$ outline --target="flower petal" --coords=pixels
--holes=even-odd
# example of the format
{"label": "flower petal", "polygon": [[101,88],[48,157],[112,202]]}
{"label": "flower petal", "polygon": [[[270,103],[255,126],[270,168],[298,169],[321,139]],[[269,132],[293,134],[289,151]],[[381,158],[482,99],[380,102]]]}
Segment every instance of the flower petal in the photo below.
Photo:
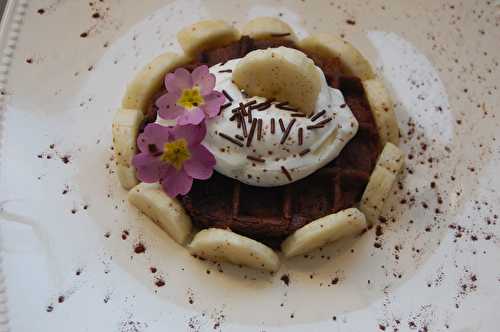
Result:
{"label": "flower petal", "polygon": [[193,125],[177,126],[172,130],[172,134],[174,139],[185,138],[188,143],[188,147],[192,147],[200,144],[206,135],[207,129],[205,123],[202,122],[198,125]]}
{"label": "flower petal", "polygon": [[149,153],[150,151],[149,146],[152,144],[156,145],[157,149],[162,152],[165,142],[172,140],[173,136],[171,132],[172,128],[163,126],[156,123],[151,123],[146,126],[143,133],[138,136],[137,143],[140,151],[144,153]]}
{"label": "flower petal", "polygon": [[209,179],[213,173],[213,169],[216,163],[215,157],[213,155],[209,150],[202,145],[198,145],[200,146],[195,147],[190,150],[191,158],[184,163],[184,169],[188,175],[196,179],[203,180]]}
{"label": "flower petal", "polygon": [[137,176],[140,181],[147,183],[154,183],[159,181],[162,170],[162,168],[166,166],[161,162],[161,160],[148,153],[141,153],[134,156],[132,163],[137,170]]}
{"label": "flower petal", "polygon": [[223,94],[217,91],[212,91],[209,95],[204,97],[205,101],[205,102],[201,107],[207,116],[208,118],[212,118],[218,115],[220,111],[221,106],[224,104],[226,98]]}
{"label": "flower petal", "polygon": [[165,192],[171,197],[175,197],[179,195],[183,195],[187,194],[190,190],[193,182],[193,178],[188,175],[184,170],[177,171],[174,167],[169,167],[162,176],[161,184]]}
{"label": "flower petal", "polygon": [[193,85],[198,85],[203,96],[210,94],[214,88],[216,83],[216,79],[215,75],[211,74],[209,71],[208,66],[204,65],[196,68],[192,73]]}
{"label": "flower petal", "polygon": [[171,120],[176,119],[180,116],[187,111],[182,107],[176,104],[179,97],[173,93],[167,93],[156,100],[156,105],[158,108],[158,113],[160,117],[167,120]]}
{"label": "flower petal", "polygon": [[191,124],[196,125],[200,124],[205,118],[205,114],[203,110],[200,108],[197,108],[190,110],[183,113],[177,120],[177,124],[182,126],[185,125]]}
{"label": "flower petal", "polygon": [[184,89],[188,89],[192,88],[193,84],[192,78],[190,72],[183,68],[177,68],[173,74],[171,73],[167,74],[165,81],[165,86],[167,90],[172,93],[176,93],[180,95]]}

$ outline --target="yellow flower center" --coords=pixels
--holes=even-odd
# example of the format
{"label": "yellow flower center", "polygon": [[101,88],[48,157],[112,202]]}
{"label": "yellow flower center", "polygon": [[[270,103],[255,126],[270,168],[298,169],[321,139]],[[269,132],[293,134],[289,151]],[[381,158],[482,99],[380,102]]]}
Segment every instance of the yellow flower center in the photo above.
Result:
{"label": "yellow flower center", "polygon": [[162,156],[161,155],[161,160],[170,164],[176,168],[177,170],[181,169],[185,161],[189,160],[191,157],[186,139],[181,138],[179,139],[165,143]]}
{"label": "yellow flower center", "polygon": [[177,101],[177,105],[178,105],[188,110],[190,110],[194,108],[196,108],[204,104],[204,99],[198,86],[194,86],[192,89],[187,89],[183,90],[182,94],[178,100]]}

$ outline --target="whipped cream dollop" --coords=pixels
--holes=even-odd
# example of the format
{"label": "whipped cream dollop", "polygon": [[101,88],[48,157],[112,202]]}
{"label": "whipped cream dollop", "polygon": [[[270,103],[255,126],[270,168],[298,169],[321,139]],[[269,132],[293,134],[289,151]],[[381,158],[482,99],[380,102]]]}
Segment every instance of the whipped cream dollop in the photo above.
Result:
{"label": "whipped cream dollop", "polygon": [[[216,76],[216,90],[224,93],[231,99],[218,116],[207,121],[207,135],[203,143],[214,155],[217,162],[215,168],[219,173],[253,186],[269,187],[289,184],[306,177],[327,164],[337,157],[345,146],[357,133],[358,123],[339,90],[329,87],[323,72],[317,66],[321,79],[321,88],[313,115],[308,117],[288,106],[275,102],[263,110],[252,109],[250,120],[248,115],[244,117],[245,124],[240,123],[235,115],[240,104],[246,105],[254,103],[244,109],[260,106],[267,100],[260,97],[248,97],[232,82],[232,72],[241,59],[235,59],[223,64],[218,64],[211,67],[210,72]],[[252,127],[254,119],[256,124]]]}

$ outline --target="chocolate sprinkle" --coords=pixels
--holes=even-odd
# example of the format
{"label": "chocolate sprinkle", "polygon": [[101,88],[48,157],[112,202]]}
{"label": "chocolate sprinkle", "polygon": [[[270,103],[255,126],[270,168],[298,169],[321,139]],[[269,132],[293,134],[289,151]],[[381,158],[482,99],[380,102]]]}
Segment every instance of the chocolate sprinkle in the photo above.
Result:
{"label": "chocolate sprinkle", "polygon": [[302,113],[295,113],[291,114],[291,117],[306,117],[306,115]]}
{"label": "chocolate sprinkle", "polygon": [[331,120],[332,122],[332,118],[330,117],[328,118],[327,118],[324,120],[323,120],[316,124],[317,125],[324,125],[330,122]]}
{"label": "chocolate sprinkle", "polygon": [[279,119],[279,124],[282,131],[283,132],[285,132],[285,127],[282,119]]}
{"label": "chocolate sprinkle", "polygon": [[263,122],[262,119],[258,119],[257,126],[257,138],[259,142],[262,138],[262,126]]}
{"label": "chocolate sprinkle", "polygon": [[271,34],[271,37],[284,37],[289,36],[292,34],[290,33],[274,33],[276,34]]}
{"label": "chocolate sprinkle", "polygon": [[252,114],[252,110],[250,107],[248,110],[248,122],[251,123],[252,123],[253,118]]}
{"label": "chocolate sprinkle", "polygon": [[261,163],[265,163],[265,159],[264,159],[257,157],[249,155],[247,157],[248,161],[249,160]]}
{"label": "chocolate sprinkle", "polygon": [[323,110],[313,116],[311,119],[312,122],[314,122],[326,113],[326,110]]}
{"label": "chocolate sprinkle", "polygon": [[292,181],[293,180],[288,170],[283,166],[281,166],[281,170],[286,177],[287,177],[289,181]]}
{"label": "chocolate sprinkle", "polygon": [[328,118],[314,125],[306,127],[310,130],[314,129],[317,129],[324,128],[325,124],[326,124],[331,121],[332,121],[332,118]]}
{"label": "chocolate sprinkle", "polygon": [[227,92],[226,90],[222,90],[222,92],[227,99],[231,102],[235,101],[234,100]]}
{"label": "chocolate sprinkle", "polygon": [[309,147],[308,149],[306,149],[300,152],[299,154],[301,157],[307,155],[310,151]]}
{"label": "chocolate sprinkle", "polygon": [[[240,123],[242,128],[243,136],[246,137],[248,136],[247,128],[246,123],[244,117],[242,113],[240,113]],[[241,109],[240,112],[243,112]]]}
{"label": "chocolate sprinkle", "polygon": [[230,102],[228,103],[227,103],[221,106],[220,110],[222,111],[231,106],[233,104]]}
{"label": "chocolate sprinkle", "polygon": [[253,119],[249,134],[247,140],[246,146],[249,147],[250,147],[252,142],[255,131],[257,124],[257,119]]}
{"label": "chocolate sprinkle", "polygon": [[232,70],[231,69],[228,69],[224,70],[220,70],[219,73],[232,73]]}
{"label": "chocolate sprinkle", "polygon": [[274,134],[275,132],[275,120],[273,117],[271,120],[271,127],[270,131],[271,129],[271,134]]}
{"label": "chocolate sprinkle", "polygon": [[220,136],[225,139],[238,146],[243,147],[243,143],[242,143],[239,141],[223,133],[219,133],[219,137]]}
{"label": "chocolate sprinkle", "polygon": [[324,128],[326,126],[322,125],[313,125],[311,126],[307,126],[306,129],[311,130]]}
{"label": "chocolate sprinkle", "polygon": [[273,101],[267,100],[263,102],[258,104],[254,105],[251,106],[251,109],[257,109],[259,111],[263,111],[267,109],[271,106],[272,102]]}
{"label": "chocolate sprinkle", "polygon": [[301,128],[303,127],[299,128],[298,133],[298,143],[299,145],[303,145],[303,128]]}
{"label": "chocolate sprinkle", "polygon": [[290,107],[288,102],[281,102],[277,104],[276,103],[276,108],[281,109],[279,110],[294,111],[294,112],[298,111],[298,109],[291,106]]}
{"label": "chocolate sprinkle", "polygon": [[280,144],[284,144],[286,141],[294,124],[296,121],[296,119],[292,119],[289,124],[284,133],[280,142]]}
{"label": "chocolate sprinkle", "polygon": [[257,103],[257,102],[256,100],[252,100],[243,105],[246,107],[250,107]]}
{"label": "chocolate sprinkle", "polygon": [[240,135],[235,135],[235,138],[241,141],[244,141],[244,137]]}

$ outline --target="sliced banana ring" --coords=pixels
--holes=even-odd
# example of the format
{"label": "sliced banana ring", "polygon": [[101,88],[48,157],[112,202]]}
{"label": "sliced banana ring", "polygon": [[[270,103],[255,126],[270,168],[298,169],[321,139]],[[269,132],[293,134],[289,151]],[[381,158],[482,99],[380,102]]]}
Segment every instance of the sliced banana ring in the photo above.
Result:
{"label": "sliced banana ring", "polygon": [[236,234],[229,230],[212,228],[200,231],[194,238],[188,247],[189,251],[193,254],[208,259],[221,260],[230,262],[234,264],[239,264],[254,268],[275,272],[279,269],[280,263],[278,255],[270,248],[252,239]]}
{"label": "sliced banana ring", "polygon": [[371,175],[366,188],[362,196],[359,208],[366,216],[367,220],[370,225],[376,222],[381,215],[387,197],[389,197],[391,189],[396,182],[398,174],[401,170],[404,164],[404,155],[397,147],[390,143],[387,142],[374,170]]}
{"label": "sliced banana ring", "polygon": [[375,78],[375,79],[366,80],[362,82],[368,102],[374,117],[380,137],[381,143],[384,145],[389,142],[397,145],[399,142],[399,129],[398,124],[393,107],[393,103],[381,81]]}
{"label": "sliced banana ring", "polygon": [[281,247],[283,252],[286,257],[291,257],[304,254],[341,238],[357,234],[367,227],[364,214],[355,208],[351,208],[323,217],[304,226],[292,234],[283,242]]}
{"label": "sliced banana ring", "polygon": [[112,135],[115,158],[117,174],[122,187],[128,190],[133,187],[138,183],[135,173],[135,169],[132,164],[132,160],[137,151],[137,147],[136,142],[139,130],[144,118],[143,114],[141,111],[134,109],[118,109],[115,114],[112,125]]}
{"label": "sliced banana ring", "polygon": [[401,170],[404,164],[404,156],[402,152],[398,147],[391,143],[387,143],[378,159],[377,164],[383,167],[394,174],[398,174]]}
{"label": "sliced banana ring", "polygon": [[368,61],[364,58],[362,54],[348,42],[331,34],[323,33],[314,35],[310,36],[300,41],[299,46],[303,49],[314,54],[321,56],[338,58],[341,62],[343,68],[342,69],[345,74],[359,77],[362,80],[374,79],[375,75]]}
{"label": "sliced banana ring", "polygon": [[166,74],[176,67],[189,63],[189,58],[173,53],[168,52],[161,55],[156,58],[142,69],[128,85],[122,101],[122,108],[137,109],[145,113],[153,95],[159,91],[163,84]]}
{"label": "sliced banana ring", "polygon": [[297,40],[295,33],[289,25],[281,20],[271,17],[258,17],[246,23],[242,29],[242,34],[250,37],[257,40],[262,39],[278,38],[290,40],[296,42]]}
{"label": "sliced banana ring", "polygon": [[227,45],[232,42],[238,41],[240,38],[240,34],[238,30],[221,20],[207,20],[203,21],[200,21],[193,24],[180,30],[177,36],[179,43],[187,55],[193,55],[204,50]]}
{"label": "sliced banana ring", "polygon": [[159,184],[151,184],[141,183],[129,191],[128,198],[129,202],[136,207],[153,221],[169,235],[173,240],[182,245],[187,243],[191,234],[192,226],[191,220],[178,200],[170,197],[164,192]]}
{"label": "sliced banana ring", "polygon": [[250,96],[258,96],[289,103],[303,113],[309,114],[315,110],[316,103],[321,87],[321,81],[319,73],[313,61],[303,53],[294,49],[283,47],[262,50],[258,50],[251,52],[241,59],[233,72],[233,81]]}

